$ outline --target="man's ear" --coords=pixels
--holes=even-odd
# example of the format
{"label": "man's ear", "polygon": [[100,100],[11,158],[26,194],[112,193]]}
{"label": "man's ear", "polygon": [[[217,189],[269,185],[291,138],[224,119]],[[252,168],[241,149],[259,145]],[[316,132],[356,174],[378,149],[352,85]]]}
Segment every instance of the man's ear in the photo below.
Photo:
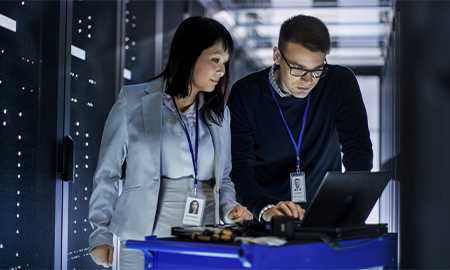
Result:
{"label": "man's ear", "polygon": [[278,48],[278,47],[274,46],[276,47],[273,47],[273,61],[275,65],[280,65],[281,59],[281,54]]}

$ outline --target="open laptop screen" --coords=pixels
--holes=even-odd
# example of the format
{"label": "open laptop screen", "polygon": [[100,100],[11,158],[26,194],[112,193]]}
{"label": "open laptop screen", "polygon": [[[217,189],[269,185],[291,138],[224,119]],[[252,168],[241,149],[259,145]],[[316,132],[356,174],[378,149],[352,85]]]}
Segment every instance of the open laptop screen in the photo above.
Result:
{"label": "open laptop screen", "polygon": [[364,224],[377,200],[382,193],[390,178],[390,174],[387,172],[351,171],[349,172],[327,172],[323,179],[306,212],[302,223],[302,227],[322,227],[344,225],[360,225]]}

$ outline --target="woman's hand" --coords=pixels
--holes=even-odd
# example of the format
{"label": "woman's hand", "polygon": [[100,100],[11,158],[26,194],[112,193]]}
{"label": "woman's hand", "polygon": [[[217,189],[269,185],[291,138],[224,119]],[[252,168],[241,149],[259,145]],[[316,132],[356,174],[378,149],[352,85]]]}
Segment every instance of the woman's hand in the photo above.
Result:
{"label": "woman's hand", "polygon": [[252,214],[247,208],[240,205],[235,205],[229,213],[228,216],[230,219],[237,223],[241,223],[244,221],[253,219],[253,215]]}
{"label": "woman's hand", "polygon": [[90,254],[92,258],[97,265],[100,265],[107,268],[112,266],[113,258],[114,248],[106,244],[104,244],[96,247],[92,250]]}

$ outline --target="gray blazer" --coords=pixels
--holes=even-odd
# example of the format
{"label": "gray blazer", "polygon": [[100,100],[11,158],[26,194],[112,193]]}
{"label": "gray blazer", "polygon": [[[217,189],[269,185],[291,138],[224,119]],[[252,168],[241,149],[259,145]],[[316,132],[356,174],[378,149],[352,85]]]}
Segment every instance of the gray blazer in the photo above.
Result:
{"label": "gray blazer", "polygon": [[[126,86],[122,89],[116,102],[110,112],[105,124],[100,149],[98,162],[94,178],[93,191],[90,200],[89,219],[94,231],[89,236],[89,245],[91,249],[101,244],[113,245],[113,233],[123,239],[141,239],[152,233],[157,208],[160,185],[160,164],[161,160],[160,147],[161,119],[163,102],[162,95],[163,83],[160,78],[147,83]],[[214,146],[214,176],[217,181],[214,187],[215,211],[215,220],[216,224],[236,205],[235,190],[229,176],[231,169],[230,114],[226,107],[222,127],[212,123],[209,127],[211,132]],[[118,190],[118,181],[121,176],[122,168],[125,158],[127,163],[126,170],[126,177],[122,192],[119,197]]]}

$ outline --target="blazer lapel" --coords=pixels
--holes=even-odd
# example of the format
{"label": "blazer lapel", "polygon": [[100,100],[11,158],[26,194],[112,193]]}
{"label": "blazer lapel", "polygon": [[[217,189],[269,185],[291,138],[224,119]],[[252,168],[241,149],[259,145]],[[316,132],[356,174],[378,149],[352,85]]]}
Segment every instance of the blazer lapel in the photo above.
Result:
{"label": "blazer lapel", "polygon": [[151,147],[150,151],[157,176],[159,177],[160,173],[160,167],[161,157],[160,153],[161,149],[160,147],[161,143],[160,139],[161,135],[161,127],[162,115],[161,111],[162,107],[162,97],[160,92],[154,91],[142,97],[143,125],[144,125],[145,135],[146,139],[148,142],[149,147]]}
{"label": "blazer lapel", "polygon": [[214,173],[216,184],[220,186],[221,176],[222,175],[221,170],[222,172],[221,163],[222,165],[221,158],[221,152],[222,144],[219,127],[215,124],[213,123],[209,123],[210,125],[210,129],[213,141],[214,149]]}

